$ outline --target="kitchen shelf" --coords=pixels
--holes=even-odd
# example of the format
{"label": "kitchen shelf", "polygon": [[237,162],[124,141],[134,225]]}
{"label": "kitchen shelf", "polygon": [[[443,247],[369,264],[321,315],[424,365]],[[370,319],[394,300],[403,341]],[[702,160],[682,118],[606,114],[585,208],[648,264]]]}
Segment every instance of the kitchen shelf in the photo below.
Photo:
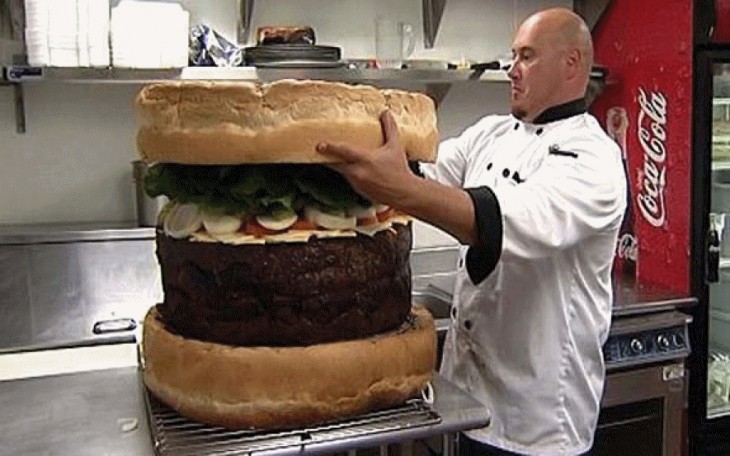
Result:
{"label": "kitchen shelf", "polygon": [[20,83],[46,81],[55,81],[71,83],[142,83],[163,80],[237,80],[269,82],[281,79],[314,79],[349,82],[390,81],[408,83],[451,83],[473,80],[496,82],[509,82],[506,72],[501,70],[489,70],[485,71],[438,69],[362,69],[340,68],[301,68],[211,67],[191,67],[168,69],[87,68],[10,66],[4,69],[4,81],[11,83]]}
{"label": "kitchen shelf", "polygon": [[28,224],[18,224],[0,225],[0,246],[53,243],[68,243],[81,242],[104,241],[155,240],[155,227],[140,227],[133,221],[128,222],[102,222],[68,223]]}
{"label": "kitchen shelf", "polygon": [[477,81],[505,83],[509,82],[506,71],[499,70],[422,69],[418,68],[404,69],[315,68],[196,67],[161,69],[94,68],[35,67],[29,66],[8,66],[3,69],[0,85],[14,85],[15,95],[16,129],[17,133],[25,133],[25,117],[23,87],[25,83],[49,82],[97,84],[114,83],[118,84],[145,83],[157,81],[182,80],[229,80],[270,82],[283,79],[312,79],[353,83],[367,83],[395,88],[411,89],[415,86],[424,87],[426,91],[439,105],[453,84],[468,81]]}

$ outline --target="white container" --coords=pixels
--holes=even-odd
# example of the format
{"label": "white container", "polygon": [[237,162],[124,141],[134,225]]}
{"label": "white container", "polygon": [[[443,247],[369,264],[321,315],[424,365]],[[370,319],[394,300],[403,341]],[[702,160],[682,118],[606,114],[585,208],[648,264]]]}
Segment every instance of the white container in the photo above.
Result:
{"label": "white container", "polygon": [[49,47],[50,66],[57,67],[79,67],[79,53],[77,47],[69,48],[59,48]]}
{"label": "white container", "polygon": [[89,65],[93,67],[108,67],[110,64],[110,4],[109,0],[86,0],[87,4],[88,22],[87,40],[86,43]]}
{"label": "white container", "polygon": [[112,9],[111,18],[111,49],[113,66],[139,68],[167,68],[187,66],[189,13],[176,3],[148,2],[138,2],[123,0],[118,6]]}
{"label": "white container", "polygon": [[55,29],[62,30],[77,30],[78,25],[77,0],[52,0],[47,2],[48,7],[49,25],[49,30]]}
{"label": "white container", "polygon": [[90,67],[108,67],[110,64],[110,51],[108,45],[103,47],[91,47],[88,49],[89,63]]}

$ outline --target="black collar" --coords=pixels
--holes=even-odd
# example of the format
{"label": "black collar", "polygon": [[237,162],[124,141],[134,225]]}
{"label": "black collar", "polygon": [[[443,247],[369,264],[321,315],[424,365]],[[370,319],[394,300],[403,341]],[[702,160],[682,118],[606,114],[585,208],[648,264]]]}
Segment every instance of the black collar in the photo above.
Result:
{"label": "black collar", "polygon": [[584,98],[580,98],[575,100],[565,103],[547,108],[534,119],[532,123],[535,124],[544,124],[568,118],[578,114],[581,114],[587,111],[586,103]]}

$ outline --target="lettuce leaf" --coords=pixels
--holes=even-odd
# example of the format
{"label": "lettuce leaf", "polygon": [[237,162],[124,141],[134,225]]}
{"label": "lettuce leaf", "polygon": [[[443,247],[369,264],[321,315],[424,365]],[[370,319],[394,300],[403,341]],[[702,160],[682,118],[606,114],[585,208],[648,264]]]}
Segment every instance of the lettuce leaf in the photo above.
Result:
{"label": "lettuce leaf", "polygon": [[244,213],[254,215],[280,210],[300,211],[306,204],[316,204],[326,211],[344,210],[356,204],[366,206],[371,204],[368,200],[356,193],[345,179],[334,171],[322,165],[259,165],[215,166],[167,164],[156,164],[149,169],[145,181],[146,193],[152,197],[163,195],[174,201],[198,204],[203,211],[214,213],[239,214]]}

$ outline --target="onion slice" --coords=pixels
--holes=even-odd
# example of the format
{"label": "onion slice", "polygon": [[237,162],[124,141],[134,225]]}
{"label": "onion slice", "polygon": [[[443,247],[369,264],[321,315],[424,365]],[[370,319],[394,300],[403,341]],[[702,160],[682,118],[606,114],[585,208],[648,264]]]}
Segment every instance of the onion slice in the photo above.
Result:
{"label": "onion slice", "polygon": [[202,216],[202,223],[208,233],[212,235],[224,235],[234,233],[241,227],[242,221],[239,217],[228,215],[213,215],[204,213]]}
{"label": "onion slice", "polygon": [[285,230],[292,226],[297,221],[298,217],[294,211],[279,211],[274,215],[270,214],[260,215],[256,216],[256,221],[264,228],[274,231],[280,231]]}
{"label": "onion slice", "polygon": [[327,229],[336,230],[343,230],[354,229],[357,225],[357,219],[353,216],[348,216],[343,212],[335,214],[326,213],[314,207],[310,206],[305,208],[305,218],[319,226]]}
{"label": "onion slice", "polygon": [[202,227],[202,218],[199,210],[195,204],[179,204],[172,207],[167,215],[165,216],[163,225],[165,233],[169,236],[176,239],[185,239]]}

